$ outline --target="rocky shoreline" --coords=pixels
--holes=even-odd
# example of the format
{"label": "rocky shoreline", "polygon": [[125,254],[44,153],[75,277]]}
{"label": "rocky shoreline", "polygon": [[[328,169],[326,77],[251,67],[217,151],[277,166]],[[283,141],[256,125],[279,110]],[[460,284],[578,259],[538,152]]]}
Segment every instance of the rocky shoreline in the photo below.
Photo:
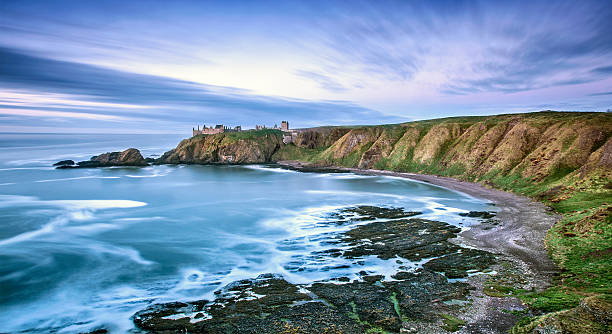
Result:
{"label": "rocky shoreline", "polygon": [[[342,257],[357,262],[365,256],[423,262],[417,270],[397,271],[390,280],[376,273],[361,272],[358,280],[342,277],[326,282],[314,282],[309,285],[295,285],[272,273],[233,283],[221,289],[213,300],[156,304],[135,314],[133,319],[136,326],[151,333],[173,333],[185,331],[193,333],[247,333],[274,332],[309,333],[313,331],[324,333],[386,332],[393,333],[506,333],[518,320],[520,315],[530,311],[516,298],[504,295],[499,286],[538,291],[549,286],[556,269],[545,250],[543,240],[547,231],[559,218],[545,206],[527,198],[475,184],[438,176],[377,170],[339,167],[319,167],[295,161],[280,161],[277,166],[308,172],[346,172],[407,178],[440,186],[490,201],[499,209],[495,214],[487,212],[471,212],[463,216],[482,218],[481,222],[464,231],[443,222],[429,221],[412,217],[419,214],[395,208],[361,207],[349,212],[336,212],[336,224],[356,219],[379,222],[355,227],[339,237],[338,249],[323,256]],[[80,168],[122,166],[146,166],[160,161],[146,161],[137,149],[129,149],[122,152],[111,152],[95,156],[84,162],[61,161],[55,165],[59,168]]]}
{"label": "rocky shoreline", "polygon": [[[463,321],[463,311],[481,303],[472,296],[474,287],[469,283],[469,277],[477,273],[493,271],[500,262],[496,255],[490,252],[462,246],[449,241],[457,236],[461,229],[447,223],[417,218],[420,212],[406,212],[398,208],[364,206],[341,210],[333,214],[331,224],[345,224],[357,221],[374,223],[360,224],[339,236],[332,242],[334,247],[319,256],[323,260],[327,257],[341,257],[352,261],[357,265],[367,255],[400,263],[423,263],[416,268],[400,267],[399,271],[388,277],[379,273],[362,271],[358,280],[345,277],[308,284],[292,284],[282,277],[271,273],[232,283],[216,291],[214,300],[201,300],[189,302],[176,302],[153,305],[135,314],[133,319],[137,327],[152,333],[360,333],[370,332],[407,333],[430,333],[453,332],[469,326],[471,333],[505,332],[511,327],[515,316],[511,314],[494,324],[494,332],[489,326],[481,331],[476,330],[475,324]],[[512,305],[512,310],[520,306]]]}
{"label": "rocky shoreline", "polygon": [[[153,333],[173,333],[184,330],[196,333],[246,333],[271,332],[310,333],[314,331],[324,333],[388,332],[393,333],[506,333],[528,310],[519,299],[507,295],[497,287],[506,286],[528,290],[541,290],[548,286],[556,270],[543,245],[544,233],[559,219],[544,206],[526,198],[471,183],[433,176],[370,170],[363,170],[333,167],[331,171],[404,177],[441,186],[491,201],[499,210],[496,214],[475,212],[467,215],[481,217],[481,223],[463,232],[447,223],[422,220],[411,216],[418,213],[398,213],[388,208],[357,208],[360,218],[365,220],[384,219],[389,221],[359,226],[345,233],[340,241],[351,246],[330,255],[359,260],[361,256],[375,255],[381,258],[401,258],[413,261],[428,260],[415,271],[396,272],[391,282],[374,273],[363,272],[359,280],[344,278],[307,285],[294,285],[271,273],[222,288],[214,300],[154,305],[134,315],[134,322],[138,327]],[[312,168],[293,162],[280,162],[281,166],[301,170],[327,172],[331,169]],[[347,219],[343,212],[338,214],[338,224]]]}
{"label": "rocky shoreline", "polygon": [[[355,219],[378,222],[357,226],[338,237],[338,248],[320,256],[342,257],[357,262],[365,256],[376,256],[380,258],[424,262],[415,270],[398,271],[390,279],[375,273],[361,272],[358,280],[342,277],[324,282],[314,282],[308,285],[291,283],[273,273],[233,283],[217,291],[214,299],[156,304],[136,313],[132,319],[137,327],[151,333],[259,333],[263,332],[280,333],[348,333],[371,332],[406,333],[506,333],[528,311],[521,301],[504,293],[500,286],[539,291],[549,286],[556,269],[546,253],[543,241],[546,232],[559,218],[545,206],[526,198],[473,183],[438,176],[354,168],[313,166],[295,161],[280,161],[277,166],[308,172],[348,172],[360,174],[402,177],[437,185],[489,201],[498,208],[498,212],[471,212],[463,216],[479,217],[481,222],[464,231],[446,223],[419,219],[418,212],[405,212],[398,208],[360,207],[334,214],[335,224],[342,224]],[[75,168],[121,166],[147,166],[147,162],[135,148],[120,152],[113,152],[96,156],[75,166],[66,161],[58,163],[58,168]]]}
{"label": "rocky shoreline", "polygon": [[[451,241],[456,244],[488,251],[498,255],[498,263],[492,266],[497,275],[476,275],[468,278],[467,283],[473,288],[469,294],[473,302],[459,313],[466,324],[458,333],[506,333],[519,319],[515,314],[527,314],[528,311],[520,300],[497,290],[499,286],[510,286],[520,289],[540,291],[551,285],[552,278],[558,273],[558,269],[548,255],[544,243],[545,234],[561,217],[545,205],[529,198],[483,186],[478,184],[440,176],[367,169],[339,167],[319,167],[297,161],[281,161],[277,164],[284,168],[313,172],[351,172],[357,174],[401,177],[428,183],[457,191],[479,198],[488,200],[498,208],[495,220],[483,220],[481,224],[474,225],[469,229],[460,233]],[[417,323],[418,332],[429,333],[444,333],[434,324]]]}

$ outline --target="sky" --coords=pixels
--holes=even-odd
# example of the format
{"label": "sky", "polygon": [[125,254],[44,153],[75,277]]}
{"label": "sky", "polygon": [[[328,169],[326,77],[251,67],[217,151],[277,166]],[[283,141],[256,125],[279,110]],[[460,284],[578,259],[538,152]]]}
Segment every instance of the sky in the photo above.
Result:
{"label": "sky", "polygon": [[545,110],[602,111],[612,108],[612,1],[318,1],[102,1],[22,1],[0,0],[0,132],[187,133],[196,125],[241,125],[247,128],[259,124],[273,125],[287,119],[292,127],[394,123],[459,115],[484,115]]}

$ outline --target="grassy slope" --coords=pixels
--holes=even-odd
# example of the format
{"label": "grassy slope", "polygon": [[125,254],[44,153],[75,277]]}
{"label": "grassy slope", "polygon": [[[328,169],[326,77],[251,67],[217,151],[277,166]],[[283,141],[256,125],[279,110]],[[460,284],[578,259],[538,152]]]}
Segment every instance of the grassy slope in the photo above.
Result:
{"label": "grassy slope", "polygon": [[[550,255],[562,270],[552,287],[543,292],[511,291],[530,306],[535,314],[554,312],[547,316],[525,319],[515,328],[515,332],[529,332],[534,325],[554,315],[567,327],[569,321],[580,332],[604,332],[610,328],[586,318],[569,315],[584,297],[594,296],[608,307],[612,297],[612,185],[610,168],[598,166],[583,171],[588,158],[612,136],[612,115],[597,113],[567,113],[543,112],[519,115],[504,115],[485,117],[465,117],[430,120],[378,127],[394,132],[394,137],[405,135],[395,142],[392,153],[380,157],[373,168],[449,176],[464,180],[483,183],[493,187],[532,197],[549,205],[564,217],[547,234],[546,245]],[[377,139],[372,127],[367,127],[365,138],[352,135],[353,130],[331,146],[308,149],[287,145],[275,157],[279,160],[298,160],[323,165],[357,167],[361,157]],[[350,152],[338,152],[352,142],[359,141]]]}

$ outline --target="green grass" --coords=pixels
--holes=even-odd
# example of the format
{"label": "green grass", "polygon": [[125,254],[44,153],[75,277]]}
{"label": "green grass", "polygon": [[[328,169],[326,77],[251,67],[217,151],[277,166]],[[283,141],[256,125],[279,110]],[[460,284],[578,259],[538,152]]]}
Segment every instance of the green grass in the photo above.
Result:
{"label": "green grass", "polygon": [[440,314],[443,320],[443,324],[442,328],[450,332],[455,332],[462,328],[466,323],[465,321],[451,315],[445,314]]}
{"label": "green grass", "polygon": [[284,146],[280,149],[273,155],[272,159],[276,161],[287,160],[297,160],[305,162],[312,162],[328,147],[322,147],[314,149],[301,148],[291,144]]}

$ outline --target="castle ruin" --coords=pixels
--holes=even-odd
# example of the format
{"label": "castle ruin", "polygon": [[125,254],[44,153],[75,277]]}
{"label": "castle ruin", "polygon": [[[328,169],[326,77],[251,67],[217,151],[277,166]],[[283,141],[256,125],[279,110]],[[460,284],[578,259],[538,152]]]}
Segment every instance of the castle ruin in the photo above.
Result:
{"label": "castle ruin", "polygon": [[241,132],[242,130],[241,126],[237,126],[233,128],[228,127],[221,124],[217,124],[216,126],[212,127],[206,127],[204,124],[201,130],[200,129],[199,124],[196,130],[196,128],[192,128],[193,132],[193,136],[199,135],[201,134],[206,135],[211,134],[215,134],[227,132]]}
{"label": "castle ruin", "polygon": [[[192,136],[201,135],[206,135],[222,133],[229,132],[241,132],[242,130],[241,126],[237,126],[233,128],[225,126],[222,124],[217,124],[216,126],[206,127],[204,124],[200,130],[199,124],[197,128],[192,128]],[[269,128],[264,125],[256,125],[255,130],[274,129],[279,130],[283,132],[283,142],[286,144],[294,141],[297,137],[297,131],[289,129],[289,121],[282,121],[280,129],[276,123],[273,128]]]}

